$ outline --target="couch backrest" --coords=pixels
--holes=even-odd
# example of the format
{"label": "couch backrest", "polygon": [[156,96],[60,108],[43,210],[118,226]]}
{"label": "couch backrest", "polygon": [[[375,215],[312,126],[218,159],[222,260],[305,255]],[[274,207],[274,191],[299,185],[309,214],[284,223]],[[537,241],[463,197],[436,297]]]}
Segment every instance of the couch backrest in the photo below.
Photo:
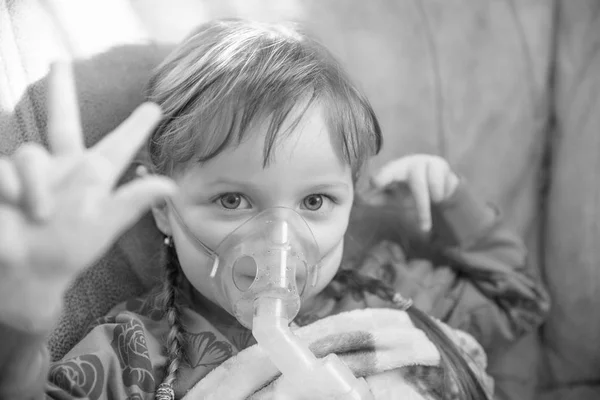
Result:
{"label": "couch backrest", "polygon": [[545,261],[544,274],[553,298],[553,310],[542,331],[542,342],[545,349],[541,363],[544,367],[541,383],[544,395],[539,400],[589,400],[600,398],[600,347],[597,342],[600,335],[600,320],[598,309],[600,294],[600,204],[598,170],[600,163],[600,51],[600,2],[592,0],[569,1],[561,0],[557,9],[555,87],[556,122],[552,136],[551,168],[550,172],[551,188],[548,198],[547,222],[545,232]]}

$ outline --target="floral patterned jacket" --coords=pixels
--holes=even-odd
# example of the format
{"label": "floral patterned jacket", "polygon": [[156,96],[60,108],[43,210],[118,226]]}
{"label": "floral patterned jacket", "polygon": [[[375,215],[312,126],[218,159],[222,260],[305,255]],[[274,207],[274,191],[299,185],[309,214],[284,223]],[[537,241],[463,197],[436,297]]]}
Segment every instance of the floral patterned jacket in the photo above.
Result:
{"label": "floral patterned jacket", "polygon": [[[446,377],[439,352],[426,335],[414,326],[405,312],[388,308],[347,311],[295,329],[301,340],[310,344],[311,349],[319,358],[334,352],[350,367],[356,376],[365,377],[376,400],[403,398],[437,400],[457,389]],[[57,400],[76,399],[105,400],[113,399],[150,400],[154,398],[154,391],[163,378],[165,360],[162,342],[169,328],[160,312],[138,299],[122,304],[92,327],[84,340],[67,355],[64,360],[51,366],[45,393],[48,398]],[[254,342],[248,330],[216,325],[187,307],[182,314],[186,340],[184,361],[179,371],[175,389],[178,400],[188,394],[189,400],[212,399],[218,400],[267,399],[276,398],[278,372],[265,353],[256,346],[247,347]],[[438,322],[460,351],[492,399],[493,382],[485,373],[486,357],[481,347],[470,335],[452,329]]]}

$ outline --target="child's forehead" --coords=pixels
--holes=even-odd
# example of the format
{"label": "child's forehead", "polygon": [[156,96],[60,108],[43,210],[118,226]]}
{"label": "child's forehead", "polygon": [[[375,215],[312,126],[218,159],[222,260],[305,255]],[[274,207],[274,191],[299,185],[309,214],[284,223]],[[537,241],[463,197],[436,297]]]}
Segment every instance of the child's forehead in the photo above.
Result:
{"label": "child's forehead", "polygon": [[[270,153],[273,157],[290,157],[297,152],[316,153],[310,150],[320,149],[335,152],[335,147],[331,140],[332,136],[325,117],[325,108],[319,103],[315,103],[306,108],[299,106],[294,108],[285,119],[275,134]],[[244,153],[250,156],[264,153],[265,148],[270,147],[268,135],[271,118],[262,118],[250,127],[239,145],[228,149],[231,152],[237,152],[239,157]]]}

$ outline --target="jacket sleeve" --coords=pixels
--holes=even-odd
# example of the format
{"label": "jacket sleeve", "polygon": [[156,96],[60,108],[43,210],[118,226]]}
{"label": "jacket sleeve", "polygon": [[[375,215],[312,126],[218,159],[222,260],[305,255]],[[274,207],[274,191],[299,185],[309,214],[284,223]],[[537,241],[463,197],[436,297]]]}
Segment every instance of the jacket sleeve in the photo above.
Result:
{"label": "jacket sleeve", "polygon": [[[439,315],[450,325],[472,333],[486,350],[497,350],[499,345],[514,341],[525,333],[538,327],[544,320],[549,309],[549,298],[543,286],[531,276],[527,266],[527,251],[521,239],[505,225],[497,209],[478,198],[462,180],[454,194],[450,199],[432,207],[433,226],[430,242],[441,259],[435,262],[448,265],[456,272],[454,284],[449,295],[454,298],[454,305],[446,315]],[[434,315],[440,311],[432,310]]]}
{"label": "jacket sleeve", "polygon": [[0,326],[0,332],[3,339],[0,349],[0,399],[26,400],[42,399],[65,400],[76,399],[105,400],[114,398],[132,400],[149,400],[153,398],[156,385],[154,373],[161,366],[153,365],[149,352],[149,346],[159,348],[155,338],[149,337],[139,317],[131,313],[122,313],[115,316],[103,318],[101,322],[89,330],[88,334],[60,362],[49,364],[49,355],[45,348],[45,337],[25,333],[5,325]]}

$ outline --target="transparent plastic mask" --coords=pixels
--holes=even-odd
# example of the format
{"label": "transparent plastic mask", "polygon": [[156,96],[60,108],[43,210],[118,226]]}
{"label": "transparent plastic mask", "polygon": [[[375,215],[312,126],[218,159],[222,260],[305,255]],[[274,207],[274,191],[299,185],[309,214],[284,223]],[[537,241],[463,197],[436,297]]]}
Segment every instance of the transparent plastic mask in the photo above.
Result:
{"label": "transparent plastic mask", "polygon": [[267,209],[246,221],[224,239],[215,250],[208,247],[194,235],[183,220],[173,203],[168,201],[180,225],[200,250],[213,259],[210,275],[218,305],[237,318],[243,326],[252,329],[255,300],[262,296],[281,299],[285,310],[281,310],[291,321],[298,314],[303,297],[316,285],[318,278],[319,249],[311,230],[305,220],[294,210],[283,207],[276,207]]}
{"label": "transparent plastic mask", "polygon": [[262,296],[267,296],[282,299],[286,314],[291,321],[299,311],[302,298],[317,283],[319,250],[313,234],[304,219],[292,209],[280,207],[267,209],[244,223],[225,238],[215,251],[218,257],[211,272],[211,277],[214,281],[218,304],[236,317],[242,325],[252,329],[255,300]]}

